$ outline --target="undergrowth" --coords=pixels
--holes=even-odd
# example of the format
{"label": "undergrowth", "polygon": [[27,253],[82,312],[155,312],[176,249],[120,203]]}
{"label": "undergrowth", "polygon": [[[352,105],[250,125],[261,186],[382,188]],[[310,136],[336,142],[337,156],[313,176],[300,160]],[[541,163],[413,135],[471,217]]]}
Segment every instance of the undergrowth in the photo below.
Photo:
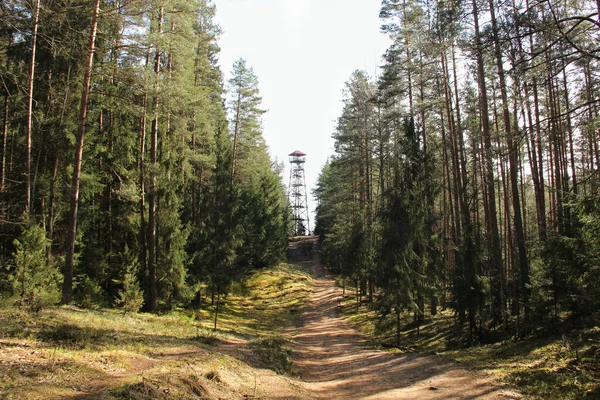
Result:
{"label": "undergrowth", "polygon": [[260,338],[251,343],[253,349],[258,356],[262,365],[271,369],[278,373],[283,374],[292,372],[291,347],[287,340],[279,336],[274,337]]}

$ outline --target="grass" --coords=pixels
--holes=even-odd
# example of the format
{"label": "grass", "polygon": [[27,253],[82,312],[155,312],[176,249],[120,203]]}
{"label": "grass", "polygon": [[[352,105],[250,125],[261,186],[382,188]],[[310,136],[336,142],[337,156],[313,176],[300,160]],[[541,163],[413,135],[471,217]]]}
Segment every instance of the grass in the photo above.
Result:
{"label": "grass", "polygon": [[404,314],[401,332],[401,349],[395,348],[395,326],[393,318],[381,318],[364,303],[357,310],[356,299],[352,293],[347,293],[341,305],[343,312],[355,328],[369,335],[374,345],[388,348],[396,352],[416,351],[425,354],[434,354],[465,367],[485,371],[495,376],[501,382],[508,384],[527,397],[534,399],[573,399],[600,398],[600,327],[592,328],[566,334],[549,337],[534,337],[523,340],[512,339],[490,344],[465,347],[458,338],[465,333],[457,331],[453,314],[449,312],[441,312],[434,317],[428,316],[418,329],[413,322],[412,315]]}
{"label": "grass", "polygon": [[275,268],[257,272],[225,299],[217,332],[212,330],[211,307],[200,311],[180,310],[166,315],[130,314],[108,309],[88,310],[67,306],[44,309],[36,314],[6,306],[0,307],[0,399],[34,399],[75,398],[81,394],[100,399],[134,398],[141,399],[180,398],[240,398],[251,392],[256,373],[255,368],[270,368],[281,373],[290,372],[286,343],[278,336],[281,330],[293,323],[310,291],[311,279],[299,266],[282,265]]}
{"label": "grass", "polygon": [[[245,281],[234,285],[231,292],[221,302],[217,327],[221,333],[232,333],[250,338],[259,334],[278,334],[284,327],[289,326],[295,322],[304,303],[310,297],[312,279],[306,269],[300,266],[292,264],[282,264],[274,268],[251,275]],[[214,311],[215,305],[205,307],[195,315],[205,329],[213,326]]]}

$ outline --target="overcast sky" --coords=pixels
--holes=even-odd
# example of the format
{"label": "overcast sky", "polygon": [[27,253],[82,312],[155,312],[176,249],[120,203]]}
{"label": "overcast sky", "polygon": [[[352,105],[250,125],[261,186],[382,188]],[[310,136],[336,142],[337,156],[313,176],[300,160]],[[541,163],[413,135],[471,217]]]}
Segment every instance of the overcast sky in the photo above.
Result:
{"label": "overcast sky", "polygon": [[218,41],[221,48],[220,65],[228,80],[233,62],[239,58],[244,58],[258,77],[264,108],[268,110],[263,119],[264,135],[273,159],[284,160],[286,167],[284,183],[289,184],[289,167],[287,154],[300,149],[308,155],[305,167],[307,189],[309,193],[310,225],[314,230],[314,212],[315,204],[311,194],[321,169],[333,151],[332,133],[341,109],[342,90],[351,73],[357,69],[365,70],[372,76],[376,75],[377,68],[381,63],[381,56],[389,45],[388,39],[379,32],[380,22],[378,18],[380,0],[213,0],[217,8],[216,22],[221,26],[223,33]]}

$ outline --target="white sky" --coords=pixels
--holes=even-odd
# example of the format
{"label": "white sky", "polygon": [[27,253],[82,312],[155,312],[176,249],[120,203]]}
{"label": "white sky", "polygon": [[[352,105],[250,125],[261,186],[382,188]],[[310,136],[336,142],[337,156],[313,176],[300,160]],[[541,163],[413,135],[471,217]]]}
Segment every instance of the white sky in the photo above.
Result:
{"label": "white sky", "polygon": [[218,42],[221,48],[220,64],[227,81],[234,61],[241,57],[252,67],[259,80],[259,87],[263,100],[263,108],[269,110],[263,117],[264,137],[270,149],[272,159],[285,160],[284,184],[289,184],[289,166],[287,154],[299,149],[308,155],[305,166],[306,182],[309,197],[310,227],[314,229],[314,215],[315,203],[311,193],[322,167],[333,152],[333,142],[331,136],[342,107],[342,89],[353,71],[357,69],[366,70],[371,76],[375,76],[383,54],[390,42],[379,30],[380,24],[379,17],[380,0],[213,0],[217,8],[216,22],[221,26],[223,33]]}

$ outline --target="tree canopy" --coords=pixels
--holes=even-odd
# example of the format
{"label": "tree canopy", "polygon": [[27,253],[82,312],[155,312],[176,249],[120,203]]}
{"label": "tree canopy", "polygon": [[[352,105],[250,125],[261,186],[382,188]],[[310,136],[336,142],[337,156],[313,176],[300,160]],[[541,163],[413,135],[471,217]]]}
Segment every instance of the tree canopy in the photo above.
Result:
{"label": "tree canopy", "polygon": [[260,101],[257,78],[242,58],[234,64],[232,80],[226,86],[218,64],[220,27],[214,22],[216,9],[211,0],[175,1],[98,1],[84,4],[35,0],[5,2],[0,8],[0,79],[2,83],[2,135],[0,189],[0,265],[0,293],[29,302],[42,295],[49,299],[62,289],[62,302],[93,306],[118,306],[137,311],[142,304],[149,312],[191,304],[207,296],[226,293],[230,283],[252,269],[277,264],[284,256],[288,211],[278,167],[272,163],[262,136]]}

